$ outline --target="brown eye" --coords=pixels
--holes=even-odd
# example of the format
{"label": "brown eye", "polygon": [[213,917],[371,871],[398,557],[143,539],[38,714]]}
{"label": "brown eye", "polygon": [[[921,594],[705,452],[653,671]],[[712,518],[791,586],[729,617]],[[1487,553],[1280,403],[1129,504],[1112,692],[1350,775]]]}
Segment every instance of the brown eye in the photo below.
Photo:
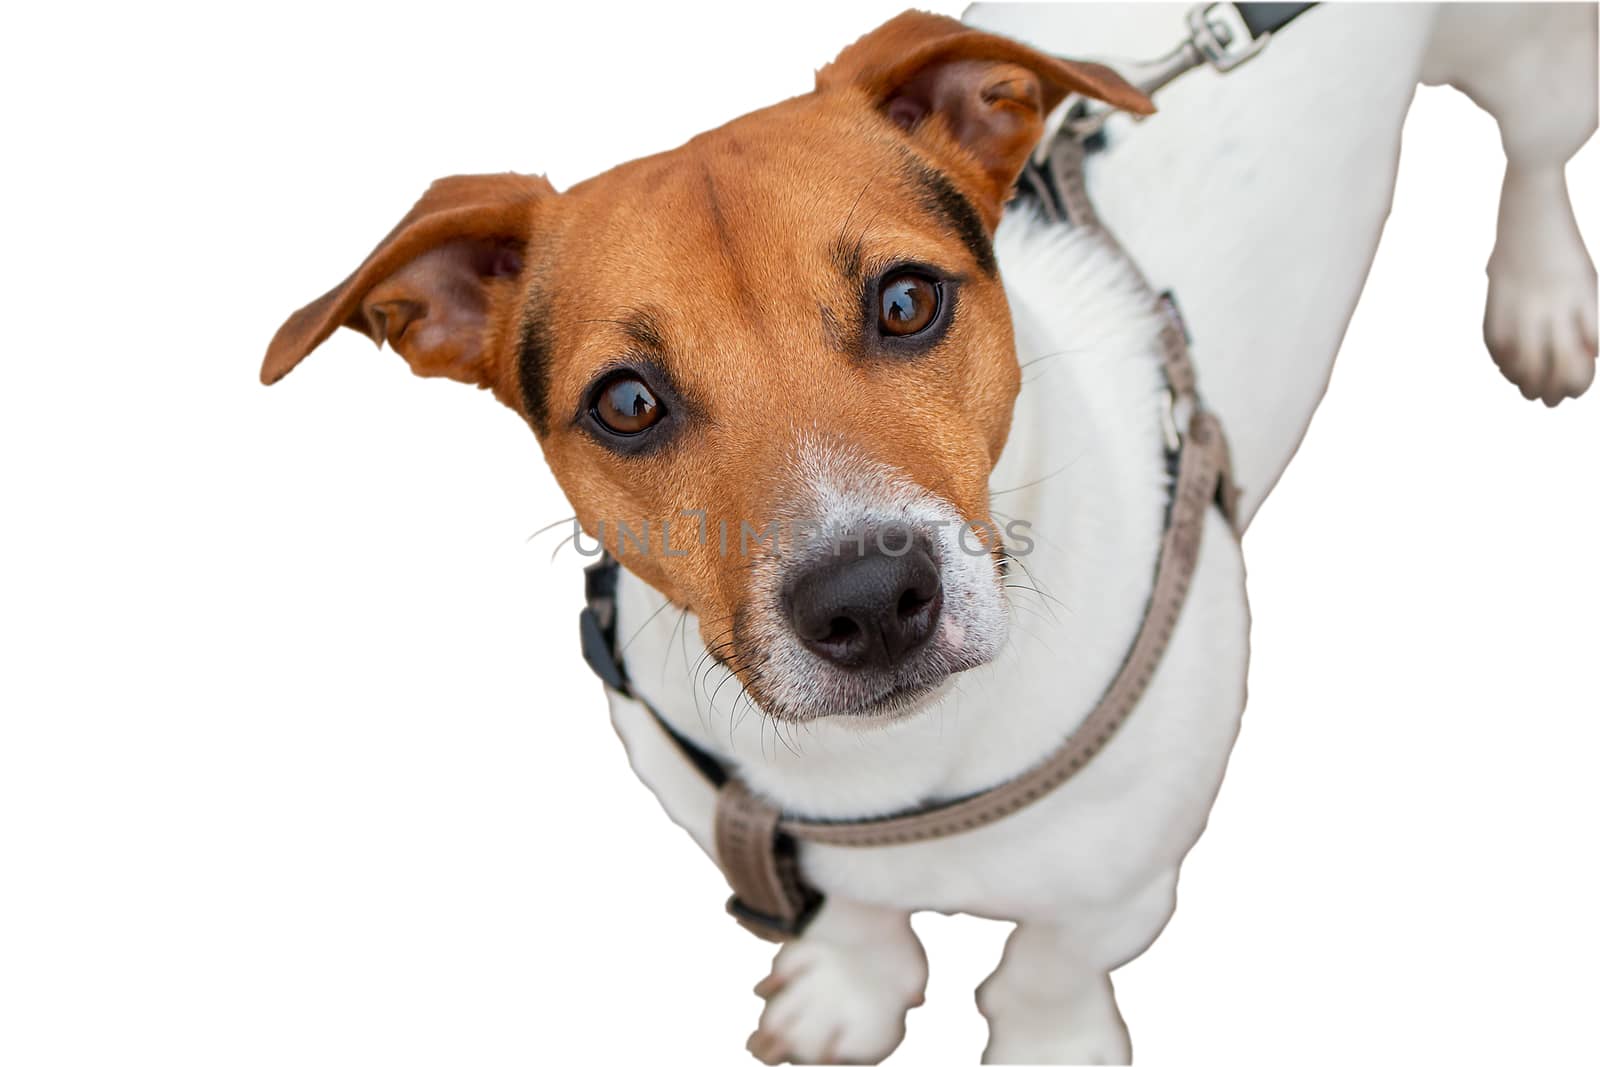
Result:
{"label": "brown eye", "polygon": [[920,274],[898,273],[886,278],[879,286],[879,329],[883,334],[891,336],[909,336],[925,330],[933,321],[939,308],[940,290],[936,282]]}
{"label": "brown eye", "polygon": [[655,424],[661,416],[662,408],[655,396],[641,380],[630,375],[624,375],[615,378],[602,388],[594,404],[594,415],[601,424],[613,432],[622,435],[637,435]]}

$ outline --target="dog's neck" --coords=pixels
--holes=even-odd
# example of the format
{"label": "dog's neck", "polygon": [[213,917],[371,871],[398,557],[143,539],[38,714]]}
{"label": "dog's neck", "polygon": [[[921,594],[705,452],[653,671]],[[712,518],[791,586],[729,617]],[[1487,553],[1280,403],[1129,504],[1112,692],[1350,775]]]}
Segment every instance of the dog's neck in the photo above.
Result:
{"label": "dog's neck", "polygon": [[1134,270],[1099,233],[1047,226],[1024,204],[1008,213],[994,240],[1014,319],[1023,382],[1007,447],[991,478],[993,509],[1017,558],[1005,580],[1013,615],[1008,645],[992,663],[956,676],[932,705],[905,718],[881,722],[829,718],[801,725],[778,723],[754,708],[725,670],[704,658],[694,621],[662,607],[660,595],[626,574],[619,590],[619,635],[628,635],[624,658],[633,685],[682,734],[733,764],[750,784],[797,813],[826,817],[866,817],[975,791],[1012,777],[1049,751],[1087,715],[1129,648],[1150,591],[1168,494],[1161,421],[1164,385],[1158,347],[1160,320]]}

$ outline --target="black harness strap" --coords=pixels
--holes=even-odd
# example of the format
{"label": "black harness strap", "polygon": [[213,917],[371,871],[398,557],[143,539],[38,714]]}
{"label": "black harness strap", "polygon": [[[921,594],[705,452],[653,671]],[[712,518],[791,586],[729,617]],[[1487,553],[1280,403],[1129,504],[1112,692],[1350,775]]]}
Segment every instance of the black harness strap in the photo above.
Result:
{"label": "black harness strap", "polygon": [[646,701],[633,690],[620,657],[616,635],[616,593],[620,567],[610,553],[602,553],[599,559],[585,568],[585,606],[579,614],[580,640],[583,657],[595,674],[610,688],[640,703],[648,709],[675,745],[713,787],[720,789],[728,780],[727,772],[718,760],[678,732]]}

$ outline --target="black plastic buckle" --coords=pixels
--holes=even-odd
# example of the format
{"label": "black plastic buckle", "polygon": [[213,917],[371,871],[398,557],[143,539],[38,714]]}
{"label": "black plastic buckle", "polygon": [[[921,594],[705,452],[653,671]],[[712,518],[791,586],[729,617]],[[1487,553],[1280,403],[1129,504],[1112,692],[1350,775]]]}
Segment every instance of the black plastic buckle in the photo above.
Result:
{"label": "black plastic buckle", "polygon": [[822,893],[808,892],[806,901],[799,913],[793,919],[786,919],[753,909],[746,905],[736,896],[730,896],[726,905],[726,911],[748,931],[768,941],[780,943],[800,936],[815,916],[824,899]]}
{"label": "black plastic buckle", "polygon": [[627,692],[627,681],[620,664],[613,653],[612,644],[600,624],[594,607],[585,607],[580,613],[580,638],[583,657],[595,674],[608,686],[622,692]]}
{"label": "black plastic buckle", "polygon": [[585,587],[586,605],[580,613],[580,638],[582,655],[595,674],[607,685],[623,693],[629,692],[626,675],[617,656],[615,642],[616,611],[615,604],[618,564],[608,556],[603,556],[585,569]]}

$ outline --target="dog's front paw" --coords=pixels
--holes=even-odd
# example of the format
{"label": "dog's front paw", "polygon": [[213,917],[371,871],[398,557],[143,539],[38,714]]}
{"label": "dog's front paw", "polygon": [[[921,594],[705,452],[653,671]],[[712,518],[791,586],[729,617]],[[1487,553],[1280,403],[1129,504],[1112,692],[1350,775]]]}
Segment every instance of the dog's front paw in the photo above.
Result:
{"label": "dog's front paw", "polygon": [[1041,1019],[1030,1033],[1016,1029],[992,1035],[983,1057],[983,1064],[1034,1064],[1117,1065],[1131,1063],[1131,1050],[1125,1029],[1106,1029],[1099,1032],[1066,1032],[1060,1025]]}
{"label": "dog's front paw", "polygon": [[1579,397],[1591,383],[1596,373],[1597,332],[1595,275],[1591,272],[1579,272],[1564,281],[1491,272],[1484,331],[1485,341],[1498,368],[1529,400],[1538,399],[1552,408],[1563,399]]}
{"label": "dog's front paw", "polygon": [[895,952],[882,945],[851,947],[802,939],[785,945],[776,956],[771,973],[754,991],[767,1001],[757,1029],[746,1044],[750,1052],[764,1063],[876,1063],[890,1054],[905,1036],[905,1012],[921,1003],[927,978],[926,959],[914,944],[909,953]]}
{"label": "dog's front paw", "polygon": [[1560,171],[1525,173],[1509,167],[1503,189],[1499,233],[1488,266],[1489,285],[1484,324],[1484,338],[1497,367],[1529,399],[1539,399],[1549,406],[1583,394],[1595,376],[1598,345],[1596,271],[1579,234]]}
{"label": "dog's front paw", "polygon": [[1086,980],[1073,989],[1052,993],[1033,988],[1019,988],[1014,982],[1018,975],[998,972],[978,989],[978,1006],[990,1025],[990,1039],[983,1056],[984,1064],[1128,1064],[1132,1058],[1128,1032],[1117,1009],[1108,976]]}

